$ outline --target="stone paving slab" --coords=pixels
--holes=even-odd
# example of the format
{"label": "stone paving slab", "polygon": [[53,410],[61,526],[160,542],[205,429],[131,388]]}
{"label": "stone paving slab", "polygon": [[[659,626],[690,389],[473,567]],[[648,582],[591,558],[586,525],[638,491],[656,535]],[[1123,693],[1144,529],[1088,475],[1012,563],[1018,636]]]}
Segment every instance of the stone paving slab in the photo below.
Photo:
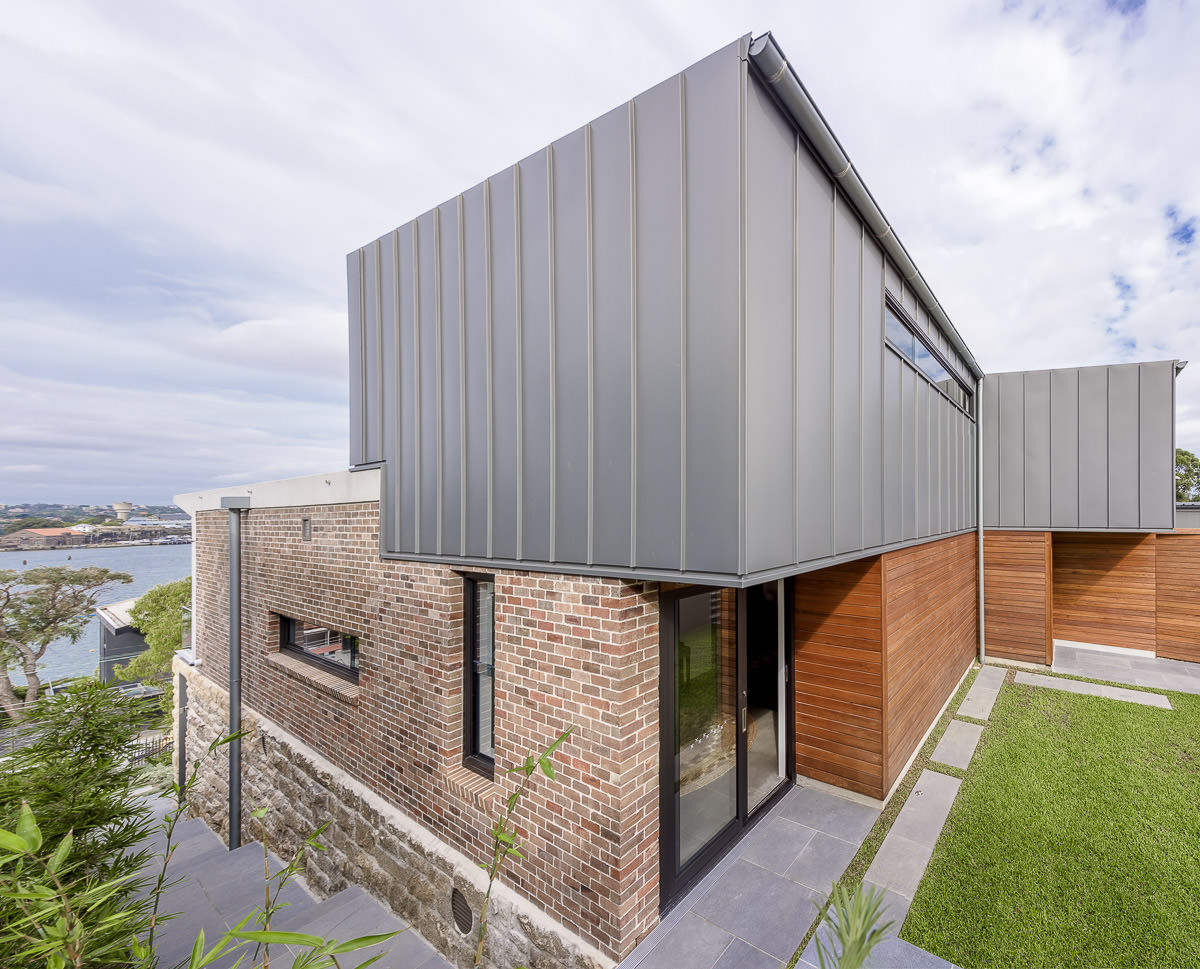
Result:
{"label": "stone paving slab", "polygon": [[931,849],[937,841],[961,784],[959,779],[926,768],[921,774],[889,832],[888,837],[894,834],[908,839]]}
{"label": "stone paving slab", "polygon": [[966,770],[969,765],[984,729],[982,725],[958,720],[952,720],[932,756],[933,761]]}
{"label": "stone paving slab", "polygon": [[1127,683],[1136,685],[1200,695],[1200,664],[1136,654],[1121,654],[1079,646],[1060,645],[1056,643],[1053,670],[1057,672]]}
{"label": "stone paving slab", "polygon": [[[876,945],[865,965],[865,969],[956,969],[954,964],[894,936],[890,935]],[[817,969],[819,963],[815,935],[802,954],[797,966],[801,969]],[[829,949],[827,936],[821,936],[828,953]]]}
{"label": "stone paving slab", "polygon": [[980,670],[972,686],[958,711],[959,715],[981,720],[988,719],[1008,670],[1003,667],[985,665]]}
{"label": "stone paving slab", "polygon": [[1157,694],[1098,684],[1022,672],[1016,674],[1016,682],[1021,684],[1058,690],[1077,694],[1094,696],[1166,709],[1172,709],[1167,697]]}

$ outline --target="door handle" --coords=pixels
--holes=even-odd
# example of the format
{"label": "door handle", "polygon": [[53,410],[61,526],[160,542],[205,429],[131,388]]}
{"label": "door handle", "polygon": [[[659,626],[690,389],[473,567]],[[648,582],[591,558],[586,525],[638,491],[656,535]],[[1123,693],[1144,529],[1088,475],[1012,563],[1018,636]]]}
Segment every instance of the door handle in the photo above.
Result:
{"label": "door handle", "polygon": [[741,712],[741,729],[744,734],[747,729],[747,707],[742,705]]}

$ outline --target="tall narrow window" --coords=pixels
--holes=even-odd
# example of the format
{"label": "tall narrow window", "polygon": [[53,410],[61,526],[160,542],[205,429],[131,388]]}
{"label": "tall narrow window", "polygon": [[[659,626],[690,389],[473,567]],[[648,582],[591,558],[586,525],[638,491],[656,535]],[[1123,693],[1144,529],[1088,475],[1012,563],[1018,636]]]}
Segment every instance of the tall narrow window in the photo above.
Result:
{"label": "tall narrow window", "polygon": [[494,770],[494,583],[490,576],[464,576],[464,763],[491,777]]}

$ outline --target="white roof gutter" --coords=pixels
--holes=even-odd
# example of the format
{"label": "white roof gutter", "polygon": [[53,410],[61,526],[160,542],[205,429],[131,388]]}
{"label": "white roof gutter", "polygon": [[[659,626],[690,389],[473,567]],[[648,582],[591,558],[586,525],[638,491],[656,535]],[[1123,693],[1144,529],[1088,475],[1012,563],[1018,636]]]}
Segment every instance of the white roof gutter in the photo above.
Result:
{"label": "white roof gutter", "polygon": [[982,370],[890,225],[849,159],[845,151],[769,32],[752,41],[749,51],[750,61],[762,79],[774,93],[811,144],[820,159],[897,267],[905,280],[932,315],[957,351],[978,378],[983,376]]}

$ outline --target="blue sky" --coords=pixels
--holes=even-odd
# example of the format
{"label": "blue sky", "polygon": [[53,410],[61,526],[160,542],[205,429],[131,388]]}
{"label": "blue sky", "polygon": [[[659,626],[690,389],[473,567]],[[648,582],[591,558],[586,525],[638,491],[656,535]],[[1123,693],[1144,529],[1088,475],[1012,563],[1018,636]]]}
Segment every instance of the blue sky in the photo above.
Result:
{"label": "blue sky", "polygon": [[342,468],[347,464],[345,253],[437,204],[742,35],[771,28],[976,356],[989,371],[1197,357],[1178,383],[1178,443],[1200,451],[1200,171],[1194,101],[1200,86],[1200,12],[1178,0],[1069,2],[749,3],[443,3],[47,2],[11,7],[0,24],[0,315],[0,501],[168,501],[175,493]]}

